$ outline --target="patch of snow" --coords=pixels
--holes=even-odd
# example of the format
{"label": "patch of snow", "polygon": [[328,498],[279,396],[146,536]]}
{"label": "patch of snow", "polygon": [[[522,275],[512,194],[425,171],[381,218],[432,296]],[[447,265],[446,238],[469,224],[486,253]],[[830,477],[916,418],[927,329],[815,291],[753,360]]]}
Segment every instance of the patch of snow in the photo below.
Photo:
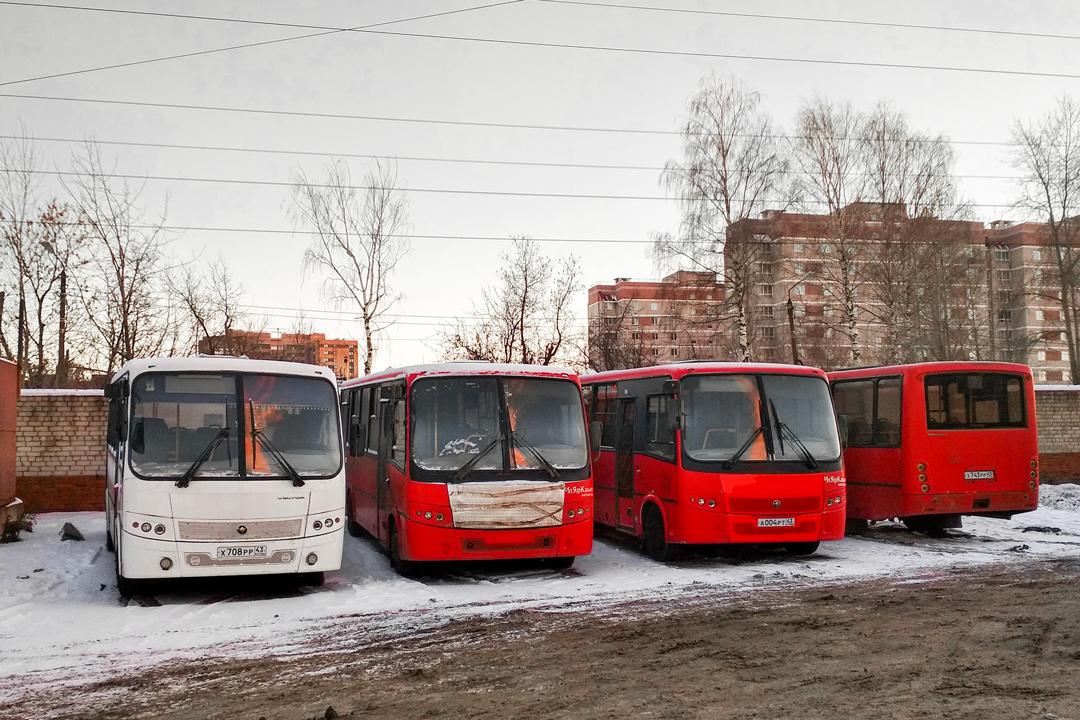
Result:
{"label": "patch of snow", "polygon": [[[301,592],[245,592],[241,582],[226,590],[214,583],[177,584],[159,588],[155,596],[160,606],[146,607],[119,599],[114,580],[114,555],[104,549],[104,513],[55,513],[39,515],[34,530],[15,543],[0,546],[0,675],[0,703],[43,689],[83,684],[128,673],[165,661],[201,658],[243,658],[310,653],[312,640],[341,634],[372,639],[406,635],[456,619],[501,614],[521,608],[549,612],[601,611],[631,601],[672,601],[709,591],[720,598],[786,586],[858,581],[895,575],[900,580],[921,578],[955,569],[1080,555],[1080,485],[1042,485],[1040,508],[1007,520],[965,517],[964,528],[941,540],[910,532],[897,522],[875,523],[868,535],[826,543],[811,557],[790,557],[781,552],[762,552],[733,559],[692,558],[673,564],[657,564],[628,543],[598,539],[590,556],[579,557],[572,572],[554,572],[529,563],[454,565],[437,574],[414,579],[399,578],[373,540],[346,537],[341,571],[327,574],[326,586]],[[61,542],[59,532],[70,521],[87,539],[83,542]]]}
{"label": "patch of snow", "polygon": [[59,396],[85,396],[104,397],[103,389],[48,388],[25,388],[20,390],[20,395],[26,397]]}

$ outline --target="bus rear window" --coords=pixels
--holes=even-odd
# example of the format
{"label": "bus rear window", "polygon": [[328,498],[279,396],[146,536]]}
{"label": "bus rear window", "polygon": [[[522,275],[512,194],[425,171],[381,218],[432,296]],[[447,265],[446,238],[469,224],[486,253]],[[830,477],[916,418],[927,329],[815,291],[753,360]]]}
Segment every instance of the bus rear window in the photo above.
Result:
{"label": "bus rear window", "polygon": [[928,376],[925,381],[927,412],[927,424],[929,429],[966,429],[1026,426],[1022,377],[998,373],[949,373]]}

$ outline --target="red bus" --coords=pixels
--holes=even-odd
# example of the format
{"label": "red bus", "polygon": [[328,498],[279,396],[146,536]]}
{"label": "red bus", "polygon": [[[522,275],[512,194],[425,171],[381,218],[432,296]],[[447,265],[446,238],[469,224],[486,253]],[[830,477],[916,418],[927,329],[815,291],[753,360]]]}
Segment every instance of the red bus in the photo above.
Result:
{"label": "red bus", "polygon": [[678,364],[599,373],[582,378],[594,444],[600,443],[593,460],[596,495],[596,523],[641,538],[648,555],[660,561],[676,558],[687,545],[697,545],[709,555],[721,544],[778,544],[794,555],[815,553],[820,541],[840,539],[844,533],[846,491],[838,429],[825,373],[815,368],[770,364],[707,362]]}
{"label": "red bus", "polygon": [[941,535],[947,527],[961,527],[961,514],[1008,518],[1017,513],[1035,510],[1038,502],[1038,446],[1032,372],[1026,365],[992,362],[928,362],[915,364],[843,370],[829,373],[834,399],[842,425],[846,421],[845,461],[848,481],[848,516],[852,531],[863,531],[868,521],[899,518],[911,529]]}
{"label": "red bus", "polygon": [[384,546],[399,574],[416,572],[418,563],[429,561],[543,558],[550,567],[569,568],[577,556],[592,552],[592,477],[580,386],[574,372],[558,368],[469,362],[457,362],[388,370],[342,384],[341,393],[346,450],[348,528],[355,536],[365,530]]}

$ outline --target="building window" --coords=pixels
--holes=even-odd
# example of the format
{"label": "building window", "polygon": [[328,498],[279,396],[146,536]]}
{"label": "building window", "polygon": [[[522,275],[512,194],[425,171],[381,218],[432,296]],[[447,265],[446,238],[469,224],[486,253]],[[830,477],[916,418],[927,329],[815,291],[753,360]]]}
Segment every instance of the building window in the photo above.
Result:
{"label": "building window", "polygon": [[636,340],[640,339],[641,337],[641,333],[639,332],[633,332],[631,335],[631,339]]}
{"label": "building window", "polygon": [[765,339],[770,339],[775,338],[775,328],[770,326],[768,327],[763,327],[759,328],[759,336]]}
{"label": "building window", "polygon": [[764,278],[772,278],[773,274],[773,269],[771,264],[767,263],[758,263],[756,268],[758,273]]}
{"label": "building window", "polygon": [[1039,370],[1036,374],[1037,381],[1044,382],[1046,381],[1046,370]]}
{"label": "building window", "polygon": [[629,306],[630,310],[635,311],[638,309],[638,304],[636,300],[632,300],[631,302],[630,300]]}
{"label": "building window", "polygon": [[671,356],[677,356],[678,354],[678,349],[676,348],[671,348],[670,352]]}
{"label": "building window", "polygon": [[696,308],[690,308],[690,313],[688,313],[692,316],[695,316],[696,314]]}
{"label": "building window", "polygon": [[803,275],[805,272],[805,268],[804,264],[800,262],[796,262],[794,265],[794,274],[799,275]]}
{"label": "building window", "polygon": [[677,333],[670,333],[670,340],[675,341],[677,341],[678,337]]}
{"label": "building window", "polygon": [[1045,350],[1041,350],[1037,352],[1037,359],[1040,361],[1045,361],[1046,359],[1046,352]]}
{"label": "building window", "polygon": [[820,251],[822,255],[827,255],[832,253],[832,248],[831,244],[823,243],[820,247]]}
{"label": "building window", "polygon": [[660,352],[659,348],[653,348],[652,353],[653,356],[659,356]]}
{"label": "building window", "polygon": [[1038,309],[1036,310],[1035,311],[1035,319],[1038,321],[1042,321],[1045,319],[1043,310]]}
{"label": "building window", "polygon": [[632,317],[631,322],[632,326],[638,326],[640,321],[638,317]]}
{"label": "building window", "polygon": [[997,261],[1002,262],[1009,262],[1010,258],[1010,251],[1006,248],[999,248],[995,250],[995,257]]}
{"label": "building window", "polygon": [[610,301],[605,301],[603,304],[603,309],[606,311],[615,311],[615,303]]}
{"label": "building window", "polygon": [[1034,249],[1032,252],[1032,259],[1036,261],[1041,261],[1042,257],[1041,249]]}
{"label": "building window", "polygon": [[657,302],[651,302],[650,305],[650,309],[654,311],[658,310],[659,308],[659,303]]}
{"label": "building window", "polygon": [[793,243],[793,253],[803,253],[805,250],[804,243]]}
{"label": "building window", "polygon": [[758,292],[759,297],[773,297],[773,286],[770,284],[761,284],[757,286]]}
{"label": "building window", "polygon": [[770,362],[775,362],[777,355],[776,348],[765,348],[763,351],[763,357],[765,361]]}
{"label": "building window", "polygon": [[998,313],[998,317],[999,321],[1006,322],[1010,322],[1012,319],[1012,310],[1008,309],[1001,309]]}
{"label": "building window", "polygon": [[805,294],[806,288],[804,284],[800,283],[801,284],[796,285],[793,291],[795,295],[801,296]]}
{"label": "building window", "polygon": [[774,318],[774,307],[770,305],[759,305],[756,309],[758,315],[765,318]]}
{"label": "building window", "polygon": [[998,290],[998,300],[1000,304],[1008,304],[1011,302],[1011,298],[1010,293],[1006,290]]}
{"label": "building window", "polygon": [[1011,270],[998,270],[997,274],[997,278],[999,282],[1006,283],[1011,283]]}

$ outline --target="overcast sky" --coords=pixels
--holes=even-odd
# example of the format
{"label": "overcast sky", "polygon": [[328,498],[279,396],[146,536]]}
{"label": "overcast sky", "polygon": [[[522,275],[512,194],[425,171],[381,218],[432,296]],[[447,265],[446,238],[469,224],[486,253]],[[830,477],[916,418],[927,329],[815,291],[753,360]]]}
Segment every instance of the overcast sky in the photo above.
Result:
{"label": "overcast sky", "polygon": [[[330,156],[346,157],[359,181],[372,155],[394,159],[411,208],[412,251],[391,282],[404,298],[376,358],[376,367],[439,359],[434,336],[445,321],[465,312],[492,278],[512,236],[531,236],[551,255],[578,255],[585,284],[658,274],[647,253],[652,232],[675,232],[679,216],[657,181],[664,162],[680,157],[677,129],[700,79],[711,72],[731,73],[759,91],[776,123],[790,130],[800,104],[816,92],[865,110],[884,97],[909,114],[912,127],[943,133],[957,144],[959,184],[982,220],[1016,217],[1008,208],[1016,193],[1005,144],[1013,121],[1036,119],[1064,92],[1080,97],[1080,12],[1074,2],[883,2],[647,0],[572,2],[553,0],[367,0],[363,2],[128,2],[101,0],[75,6],[0,2],[0,134],[11,137],[23,127],[36,138],[48,168],[67,172],[77,140],[96,138],[115,174],[139,177],[148,219],[166,210],[174,256],[224,257],[246,286],[255,312],[271,315],[270,326],[287,330],[301,307],[330,336],[360,338],[360,325],[320,300],[318,277],[301,277],[300,264],[309,237],[293,233],[288,183],[298,167],[315,176]],[[44,194],[62,194],[57,182],[46,179]],[[138,12],[170,13],[189,17],[149,16]],[[577,309],[584,325],[584,293]],[[188,57],[144,61],[221,49]]]}

